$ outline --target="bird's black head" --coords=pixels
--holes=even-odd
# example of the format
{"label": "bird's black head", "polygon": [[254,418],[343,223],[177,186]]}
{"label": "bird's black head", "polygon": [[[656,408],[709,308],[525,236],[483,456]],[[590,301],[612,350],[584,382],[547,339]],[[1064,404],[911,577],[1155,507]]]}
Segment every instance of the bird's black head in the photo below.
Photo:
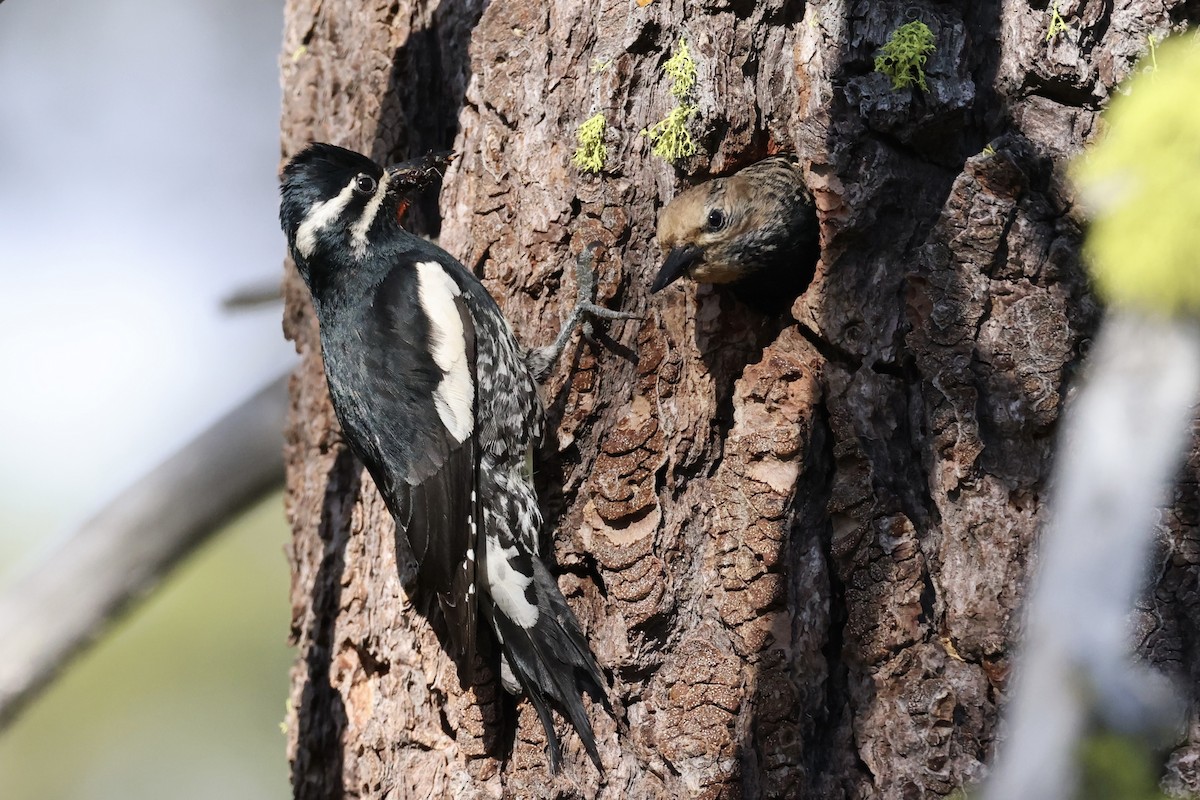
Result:
{"label": "bird's black head", "polygon": [[400,219],[413,195],[434,183],[453,156],[447,153],[434,154],[385,168],[360,153],[325,143],[314,143],[302,150],[285,166],[282,174],[280,220],[293,257],[303,277],[312,287],[312,277],[326,265],[332,266],[360,261],[366,256],[369,246],[402,231]]}

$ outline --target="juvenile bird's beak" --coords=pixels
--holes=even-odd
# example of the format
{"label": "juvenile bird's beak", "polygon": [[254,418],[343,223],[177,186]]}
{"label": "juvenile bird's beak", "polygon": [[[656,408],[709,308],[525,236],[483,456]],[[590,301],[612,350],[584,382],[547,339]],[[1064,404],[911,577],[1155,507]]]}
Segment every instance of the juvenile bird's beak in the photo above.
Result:
{"label": "juvenile bird's beak", "polygon": [[695,264],[702,259],[703,252],[697,245],[689,244],[673,248],[667,256],[651,287],[651,293],[656,293],[682,276]]}
{"label": "juvenile bird's beak", "polygon": [[393,186],[405,191],[418,190],[427,188],[443,175],[446,168],[457,156],[452,151],[432,152],[418,158],[392,165],[386,168]]}

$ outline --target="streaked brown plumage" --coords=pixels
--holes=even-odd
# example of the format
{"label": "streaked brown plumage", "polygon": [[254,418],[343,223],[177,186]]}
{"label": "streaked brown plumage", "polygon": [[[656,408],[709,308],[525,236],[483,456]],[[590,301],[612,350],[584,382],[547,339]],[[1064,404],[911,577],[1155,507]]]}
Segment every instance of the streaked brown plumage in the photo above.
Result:
{"label": "streaked brown plumage", "polygon": [[819,229],[812,198],[804,182],[802,170],[795,155],[783,154],[766,158],[730,176],[713,179],[681,192],[663,209],[658,222],[657,237],[665,260],[650,290],[655,293],[684,275],[700,283],[738,283],[757,275],[772,284],[775,296],[788,291],[792,299],[801,293],[812,279],[819,252]]}

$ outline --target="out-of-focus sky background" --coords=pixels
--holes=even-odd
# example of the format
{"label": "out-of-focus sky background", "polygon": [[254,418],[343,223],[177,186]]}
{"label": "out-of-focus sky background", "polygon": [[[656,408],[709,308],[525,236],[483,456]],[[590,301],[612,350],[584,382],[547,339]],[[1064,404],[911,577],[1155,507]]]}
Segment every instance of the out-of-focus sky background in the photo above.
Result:
{"label": "out-of-focus sky background", "polygon": [[[0,5],[0,345],[5,378],[0,397],[0,586],[36,561],[88,514],[291,363],[294,350],[281,336],[278,306],[231,316],[219,308],[219,300],[237,287],[277,277],[285,248],[277,223],[278,67],[283,0],[112,0],[108,2],[8,0]],[[72,798],[267,798],[288,796],[282,720],[288,680],[286,530],[279,496],[267,500],[171,577],[166,587],[130,616],[0,737],[0,797],[9,800]]]}

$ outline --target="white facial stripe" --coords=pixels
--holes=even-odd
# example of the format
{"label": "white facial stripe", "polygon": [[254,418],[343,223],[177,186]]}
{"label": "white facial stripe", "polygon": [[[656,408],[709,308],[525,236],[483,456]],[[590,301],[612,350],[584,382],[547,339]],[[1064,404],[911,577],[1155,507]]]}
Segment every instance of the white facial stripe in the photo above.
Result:
{"label": "white facial stripe", "polygon": [[354,181],[351,181],[338,195],[331,199],[313,204],[297,229],[296,238],[296,249],[302,257],[309,258],[316,246],[316,238],[318,233],[340,217],[353,197]]}
{"label": "white facial stripe", "polygon": [[455,300],[461,293],[460,288],[437,262],[418,262],[416,266],[418,281],[418,300],[430,324],[430,346],[433,359],[444,375],[435,391],[434,401],[439,417],[456,441],[463,442],[473,431],[474,386],[469,369],[463,325]]}
{"label": "white facial stripe", "polygon": [[487,540],[487,576],[489,593],[496,605],[509,619],[527,629],[535,625],[539,616],[539,609],[526,598],[525,589],[532,581],[532,577],[524,575],[510,566],[508,558],[515,556],[518,552],[516,547],[502,548],[494,537]]}
{"label": "white facial stripe", "polygon": [[368,242],[367,235],[376,217],[385,197],[391,173],[385,171],[377,186],[374,194],[366,205],[361,216],[351,228],[351,249],[356,258],[362,258],[365,254]]}

